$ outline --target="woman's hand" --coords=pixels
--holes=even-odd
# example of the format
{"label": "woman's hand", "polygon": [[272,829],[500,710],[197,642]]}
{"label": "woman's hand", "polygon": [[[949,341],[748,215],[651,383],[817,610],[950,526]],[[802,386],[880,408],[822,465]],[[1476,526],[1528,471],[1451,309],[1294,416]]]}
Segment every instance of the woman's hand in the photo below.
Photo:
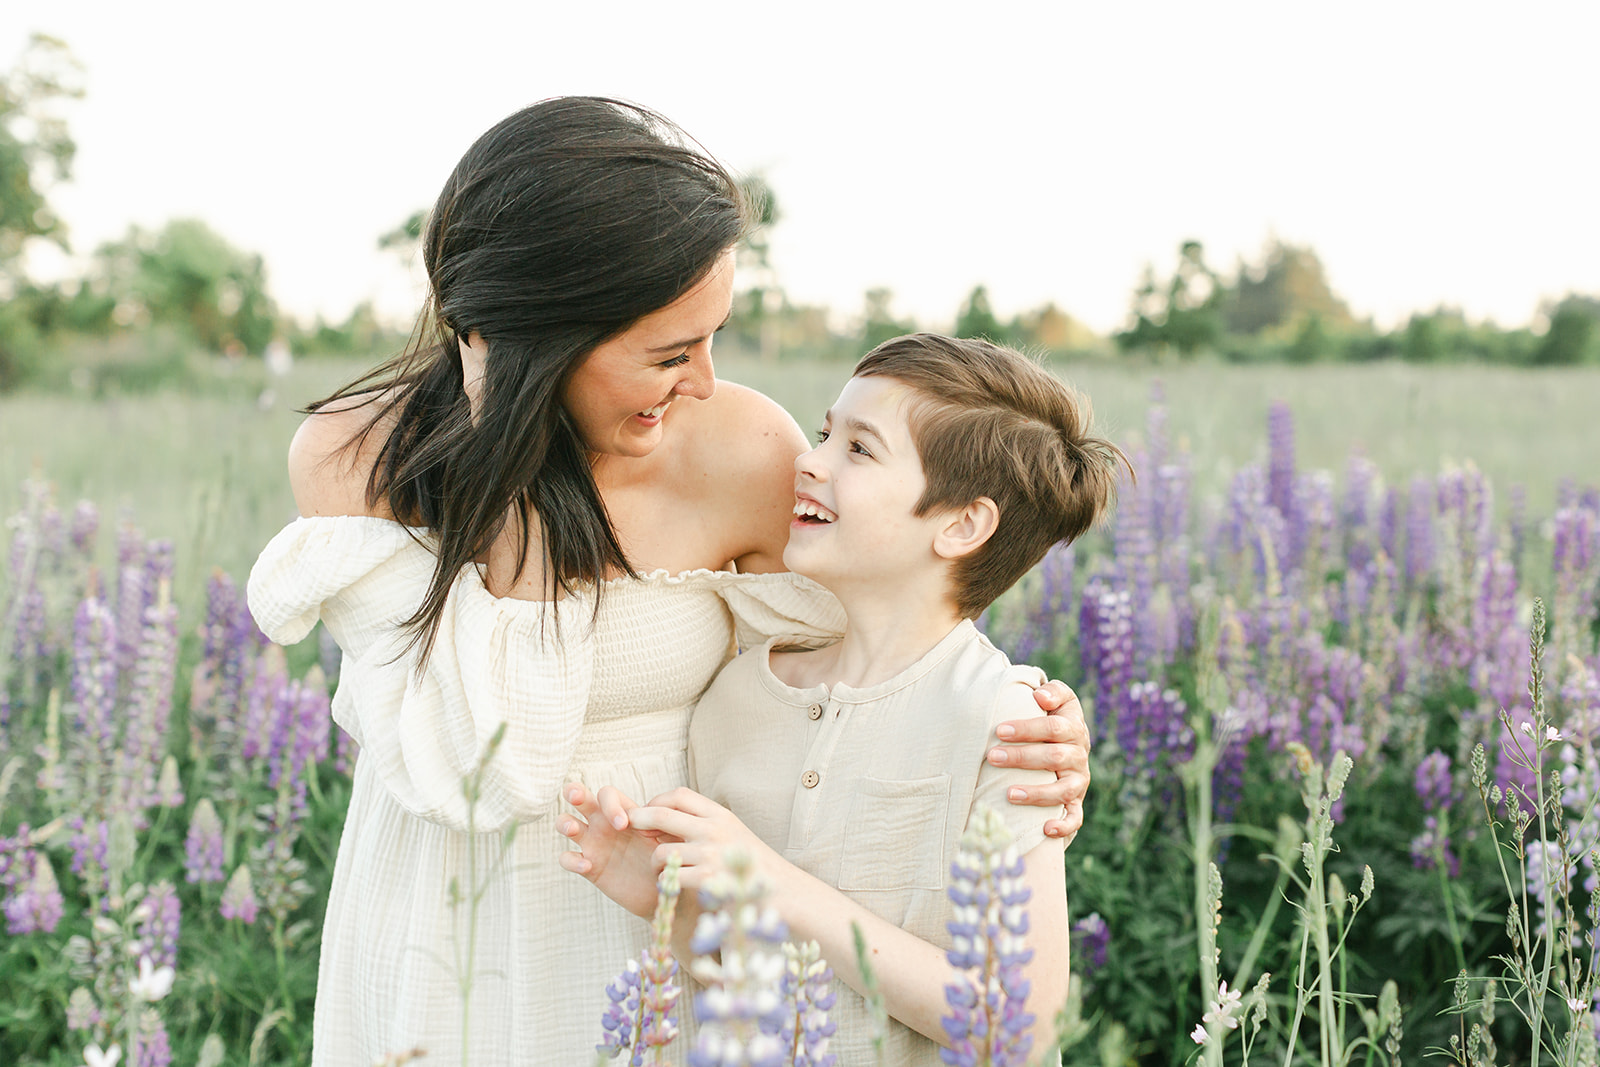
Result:
{"label": "woman's hand", "polygon": [[640,810],[635,803],[613,787],[603,787],[596,796],[577,783],[566,786],[566,798],[581,816],[563,815],[557,822],[557,831],[577,844],[578,851],[565,851],[557,858],[562,868],[585,877],[606,895],[636,915],[649,919],[653,913],[657,897],[656,879],[659,868],[654,859],[659,842],[656,835],[643,833],[629,826],[629,813]]}
{"label": "woman's hand", "polygon": [[737,848],[750,858],[754,875],[768,886],[771,901],[783,891],[789,874],[797,870],[725,808],[691,789],[679,788],[653,799],[648,805],[627,812],[630,826],[641,833],[656,831],[667,839],[657,848],[654,859],[657,869],[664,867],[671,854],[681,857],[680,881],[685,890],[699,890],[726,868],[725,857],[728,850]]}
{"label": "woman's hand", "polygon": [[1062,838],[1069,844],[1083,824],[1083,802],[1090,783],[1089,760],[1090,737],[1081,705],[1074,692],[1062,682],[1052,680],[1034,691],[1036,701],[1048,715],[1003,723],[997,729],[998,736],[1009,743],[991,749],[987,761],[996,766],[1050,770],[1058,774],[1055,785],[1011,788],[1008,798],[1012,803],[1036,806],[1064,806],[1062,817],[1045,822],[1045,835]]}

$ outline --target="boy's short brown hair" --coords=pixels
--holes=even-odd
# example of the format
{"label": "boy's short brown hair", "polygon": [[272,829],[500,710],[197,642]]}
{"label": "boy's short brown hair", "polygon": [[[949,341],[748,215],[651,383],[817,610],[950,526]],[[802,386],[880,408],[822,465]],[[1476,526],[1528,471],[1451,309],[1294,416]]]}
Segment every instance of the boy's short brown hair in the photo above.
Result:
{"label": "boy's short brown hair", "polygon": [[994,500],[999,512],[998,528],[984,545],[955,563],[956,606],[964,617],[975,617],[1032,567],[1058,542],[1073,540],[1089,529],[1114,498],[1119,463],[1133,473],[1125,455],[1109,441],[1089,435],[1091,412],[1087,399],[1021,353],[987,342],[919,332],[885,341],[857,362],[855,377],[886,376],[908,384],[916,393],[906,415],[928,484],[913,511],[919,517],[936,510],[961,508],[983,496]]}

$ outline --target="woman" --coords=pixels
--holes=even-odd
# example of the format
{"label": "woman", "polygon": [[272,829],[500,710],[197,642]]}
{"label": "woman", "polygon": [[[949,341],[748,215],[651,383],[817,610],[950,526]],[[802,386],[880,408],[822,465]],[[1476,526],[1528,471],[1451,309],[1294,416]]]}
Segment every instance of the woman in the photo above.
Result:
{"label": "woman", "polygon": [[[290,475],[301,517],[268,545],[250,578],[250,606],[274,640],[299,640],[321,617],[346,653],[334,716],[363,746],[325,920],[314,1034],[314,1063],[346,1065],[422,1046],[432,1062],[579,1064],[592,1055],[604,979],[644,942],[645,926],[558,868],[560,788],[570,780],[650,797],[688,781],[684,753],[689,708],[733,649],[783,631],[826,642],[841,626],[836,602],[781,567],[802,433],[773,401],[713,378],[711,337],[728,316],[743,209],[732,179],[659,115],[611,101],[568,97],[526,108],[485,133],[456,167],[433,210],[424,242],[434,335],[404,356],[313,407],[290,447]],[[1054,831],[1075,831],[1087,779],[1086,730],[1072,694],[1057,683],[1039,701],[1068,713],[1018,727],[1017,742],[1068,741],[1007,749],[1003,760],[1068,772],[1026,802],[1074,805]],[[501,725],[505,740],[469,791],[462,788]]]}

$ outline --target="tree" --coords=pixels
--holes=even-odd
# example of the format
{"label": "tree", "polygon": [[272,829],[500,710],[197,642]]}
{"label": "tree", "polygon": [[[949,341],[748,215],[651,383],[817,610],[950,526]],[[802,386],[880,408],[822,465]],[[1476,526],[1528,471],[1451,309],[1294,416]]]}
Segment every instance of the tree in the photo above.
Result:
{"label": "tree", "polygon": [[409,262],[420,242],[427,217],[426,210],[419,209],[409,216],[394,229],[380,236],[378,240],[378,249],[383,250],[394,250],[404,261]]}
{"label": "tree", "polygon": [[862,351],[867,351],[892,338],[915,331],[915,324],[909,321],[896,319],[891,313],[892,291],[884,286],[867,290],[864,296],[864,312],[861,339]]}
{"label": "tree", "polygon": [[1574,294],[1570,294],[1551,308],[1542,309],[1549,322],[1546,332],[1533,351],[1532,362],[1538,365],[1572,365],[1592,361],[1596,356],[1597,320],[1600,320],[1600,299]]}
{"label": "tree", "polygon": [[16,272],[26,243],[36,237],[50,240],[67,249],[66,226],[50,207],[46,197],[54,185],[69,180],[76,148],[59,109],[64,102],[82,97],[81,68],[62,41],[35,33],[14,68],[0,75],[0,271]]}
{"label": "tree", "polygon": [[1008,332],[993,314],[986,287],[979,284],[973,288],[958,315],[955,326],[955,336],[963,338],[979,338],[1005,344]]}
{"label": "tree", "polygon": [[264,264],[260,256],[237,249],[200,220],[178,219],[154,233],[131,226],[125,239],[100,246],[87,286],[111,301],[113,321],[120,325],[167,323],[183,326],[201,344],[215,351],[227,351],[236,345],[253,354],[260,354],[277,330],[277,311],[266,288]]}
{"label": "tree", "polygon": [[1346,303],[1332,291],[1319,258],[1310,248],[1274,241],[1268,248],[1261,266],[1257,269],[1240,262],[1237,277],[1223,304],[1224,320],[1229,333],[1247,335],[1276,331],[1283,336],[1296,336],[1310,317],[1316,317],[1323,331],[1347,331],[1356,325]]}
{"label": "tree", "polygon": [[1202,243],[1191,240],[1180,245],[1178,265],[1165,285],[1159,284],[1152,268],[1146,267],[1141,285],[1135,294],[1134,323],[1129,329],[1115,335],[1116,345],[1125,350],[1153,349],[1161,352],[1170,347],[1187,357],[1202,348],[1215,347],[1222,337],[1223,327],[1221,312],[1225,291],[1216,273],[1205,263]]}
{"label": "tree", "polygon": [[780,354],[780,320],[786,304],[786,298],[770,262],[770,233],[781,217],[776,194],[763,175],[757,172],[739,178],[739,189],[746,203],[751,225],[737,248],[736,256],[740,277],[754,280],[738,304],[741,332],[754,335],[761,358],[766,362],[775,362]]}

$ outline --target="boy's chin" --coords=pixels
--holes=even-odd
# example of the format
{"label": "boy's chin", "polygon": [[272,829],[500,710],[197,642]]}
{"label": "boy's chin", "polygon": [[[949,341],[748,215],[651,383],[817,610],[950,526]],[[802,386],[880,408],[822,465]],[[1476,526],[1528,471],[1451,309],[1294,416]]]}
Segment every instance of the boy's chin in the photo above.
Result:
{"label": "boy's chin", "polygon": [[816,558],[816,554],[810,553],[795,545],[792,539],[786,546],[782,558],[785,568],[791,572],[806,577],[826,586],[829,570],[824,563]]}

